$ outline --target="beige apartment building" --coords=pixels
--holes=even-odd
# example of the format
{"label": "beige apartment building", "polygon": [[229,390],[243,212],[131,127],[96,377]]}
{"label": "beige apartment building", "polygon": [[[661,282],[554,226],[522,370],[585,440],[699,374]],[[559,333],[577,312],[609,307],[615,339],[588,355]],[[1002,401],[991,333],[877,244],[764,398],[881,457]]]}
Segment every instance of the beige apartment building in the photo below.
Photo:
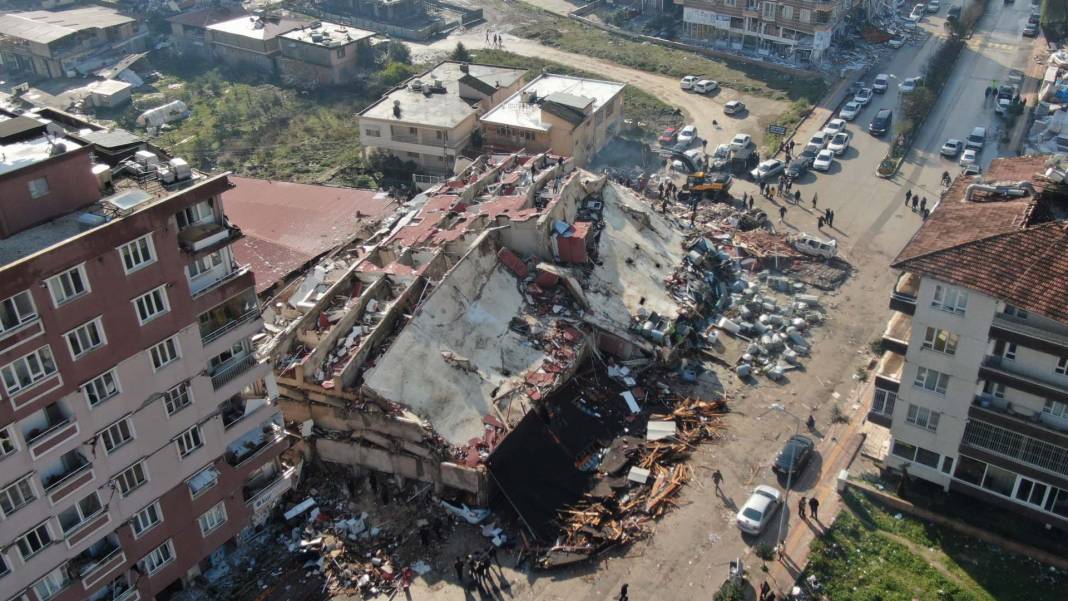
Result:
{"label": "beige apartment building", "polygon": [[279,40],[280,54],[276,60],[280,76],[285,81],[300,85],[339,84],[351,81],[368,65],[374,65],[370,39],[375,33],[334,23],[316,21],[308,26],[290,31],[281,35]]}
{"label": "beige apartment building", "polygon": [[891,266],[902,271],[891,296],[892,317],[882,338],[887,350],[877,367],[869,420],[889,427],[892,438],[885,464],[949,490],[966,494],[1068,532],[1068,221],[1068,191],[1062,171],[1045,174],[1047,156],[996,159],[984,176],[985,185],[971,177],[959,178]]}
{"label": "beige apartment building", "polygon": [[185,162],[142,149],[108,164],[95,146],[60,134],[33,118],[0,115],[0,296],[0,588],[6,601],[135,601],[174,591],[251,533],[298,474],[300,464],[285,468],[279,456],[288,448],[270,366],[252,353],[252,338],[263,330],[251,271],[235,262],[229,246],[242,235],[226,219],[220,195],[231,187],[226,174],[210,176],[192,170]]}
{"label": "beige apartment building", "polygon": [[734,50],[766,54],[802,62],[821,62],[830,46],[835,32],[840,28],[847,13],[855,3],[850,0],[678,0],[678,4],[683,6],[683,37],[687,40],[725,50]]}

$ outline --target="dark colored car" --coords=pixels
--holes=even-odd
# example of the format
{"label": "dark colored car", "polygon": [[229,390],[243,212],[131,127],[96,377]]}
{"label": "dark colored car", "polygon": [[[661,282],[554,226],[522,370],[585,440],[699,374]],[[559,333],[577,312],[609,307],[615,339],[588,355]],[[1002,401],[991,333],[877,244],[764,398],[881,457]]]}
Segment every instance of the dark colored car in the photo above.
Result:
{"label": "dark colored car", "polygon": [[889,130],[892,122],[892,113],[891,109],[880,109],[869,125],[869,132],[874,135],[879,136],[886,134]]}
{"label": "dark colored car", "polygon": [[961,15],[961,6],[951,6],[947,14],[947,21],[951,22],[955,21],[959,19]]}
{"label": "dark colored car", "polygon": [[1021,34],[1025,37],[1037,37],[1039,29],[1037,24],[1031,23],[1026,25]]}
{"label": "dark colored car", "polygon": [[790,162],[785,171],[786,175],[793,179],[797,179],[807,173],[812,163],[812,158],[803,156],[794,159]]}
{"label": "dark colored car", "polygon": [[772,468],[775,472],[784,476],[796,475],[800,473],[811,458],[814,448],[814,442],[809,438],[802,435],[794,435],[787,442],[776,458]]}

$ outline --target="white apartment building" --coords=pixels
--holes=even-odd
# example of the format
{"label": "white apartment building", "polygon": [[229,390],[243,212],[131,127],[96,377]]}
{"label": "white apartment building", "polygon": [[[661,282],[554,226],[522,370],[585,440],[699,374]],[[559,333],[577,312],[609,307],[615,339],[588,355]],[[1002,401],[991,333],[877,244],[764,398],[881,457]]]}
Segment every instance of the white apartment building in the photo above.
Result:
{"label": "white apartment building", "polygon": [[882,339],[887,350],[877,368],[869,420],[889,426],[892,438],[885,464],[949,490],[967,494],[1068,531],[1068,221],[1068,187],[1041,176],[1047,157],[997,159],[983,178],[997,186],[978,185],[973,178],[960,178],[890,266],[903,271],[891,296],[892,315]]}

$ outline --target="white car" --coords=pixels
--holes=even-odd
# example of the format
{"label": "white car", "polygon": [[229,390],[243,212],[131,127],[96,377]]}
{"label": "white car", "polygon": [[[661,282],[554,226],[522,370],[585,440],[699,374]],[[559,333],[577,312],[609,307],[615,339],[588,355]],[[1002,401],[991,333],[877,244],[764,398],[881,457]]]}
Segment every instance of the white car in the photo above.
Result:
{"label": "white car", "polygon": [[782,503],[782,497],[779,491],[771,486],[759,485],[754,490],[752,494],[738,512],[736,520],[739,529],[747,534],[759,535],[767,525]]}
{"label": "white car", "polygon": [[847,121],[852,121],[857,117],[863,106],[854,101],[850,101],[845,104],[839,113],[839,117]]}
{"label": "white car", "polygon": [[812,165],[813,169],[820,171],[828,171],[834,162],[835,153],[829,149],[824,149],[818,153]]}
{"label": "white car", "polygon": [[698,77],[692,75],[683,77],[680,81],[680,85],[681,89],[686,90],[691,90],[698,80]]}
{"label": "white car", "polygon": [[821,131],[812,135],[812,136],[808,142],[809,145],[817,146],[821,149],[825,147],[829,141],[830,137],[825,131]]}
{"label": "white car", "polygon": [[788,239],[796,249],[803,253],[826,258],[832,258],[836,256],[837,252],[837,241],[833,240],[827,241],[805,233],[800,233],[790,237]]}
{"label": "white car", "polygon": [[963,166],[976,165],[978,158],[977,150],[970,148],[964,150],[959,161],[960,165]]}
{"label": "white car", "polygon": [[887,43],[888,46],[893,49],[898,49],[902,47],[905,43],[905,39],[900,37],[892,37]]}
{"label": "white car", "polygon": [[693,125],[686,125],[680,132],[677,138],[678,144],[686,145],[691,144],[694,142],[697,136],[697,128]]}
{"label": "white car", "polygon": [[941,155],[948,157],[956,157],[961,151],[963,147],[963,142],[958,139],[948,139],[942,146],[940,151]]}
{"label": "white car", "polygon": [[862,106],[866,106],[872,100],[873,94],[873,90],[870,88],[863,88],[857,92],[854,98],[854,102]]}
{"label": "white car", "polygon": [[922,77],[913,77],[904,80],[899,86],[900,92],[904,94],[914,92],[917,88],[922,82]]}
{"label": "white car", "polygon": [[706,80],[702,79],[692,86],[695,93],[705,94],[713,91],[718,88],[718,82],[711,80]]}
{"label": "white car", "polygon": [[913,9],[909,15],[908,19],[913,22],[919,22],[923,17],[926,11],[924,4],[917,4]]}
{"label": "white car", "polygon": [[1006,114],[1008,110],[1012,103],[1012,100],[1008,98],[1001,98],[997,100],[995,107],[995,113],[1000,115],[1002,114]]}
{"label": "white car", "polygon": [[745,105],[741,101],[735,100],[731,100],[726,103],[724,107],[724,113],[727,115],[733,115],[742,112],[746,109]]}
{"label": "white car", "polygon": [[841,156],[849,147],[851,136],[849,132],[845,131],[841,131],[834,136],[828,145],[828,150],[832,151],[837,156]]}
{"label": "white car", "polygon": [[841,132],[845,131],[847,125],[845,120],[838,118],[836,118],[829,121],[822,131],[824,133],[832,137]]}
{"label": "white car", "polygon": [[744,150],[750,146],[751,142],[751,136],[747,134],[736,134],[730,143],[732,148],[736,150]]}
{"label": "white car", "polygon": [[871,87],[875,93],[881,94],[886,92],[889,86],[890,76],[884,73],[879,73],[874,79]]}
{"label": "white car", "polygon": [[940,9],[940,0],[929,0],[926,4],[926,13],[937,13]]}
{"label": "white car", "polygon": [[762,162],[754,169],[750,172],[756,182],[761,182],[782,172],[785,167],[783,161],[776,159],[770,159]]}

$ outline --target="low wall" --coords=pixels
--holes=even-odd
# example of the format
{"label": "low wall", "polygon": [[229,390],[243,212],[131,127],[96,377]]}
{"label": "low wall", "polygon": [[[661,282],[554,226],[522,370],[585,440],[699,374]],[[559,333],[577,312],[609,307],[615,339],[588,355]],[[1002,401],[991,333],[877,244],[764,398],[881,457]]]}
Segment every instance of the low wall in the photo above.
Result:
{"label": "low wall", "polygon": [[462,24],[466,26],[484,21],[483,8],[471,8],[446,2],[439,0],[427,0],[428,5],[458,13],[462,18]]}
{"label": "low wall", "polygon": [[410,28],[366,19],[358,17],[333,14],[302,5],[299,12],[324,20],[409,40],[418,41],[426,41],[439,32],[456,24],[438,20],[421,27]]}

